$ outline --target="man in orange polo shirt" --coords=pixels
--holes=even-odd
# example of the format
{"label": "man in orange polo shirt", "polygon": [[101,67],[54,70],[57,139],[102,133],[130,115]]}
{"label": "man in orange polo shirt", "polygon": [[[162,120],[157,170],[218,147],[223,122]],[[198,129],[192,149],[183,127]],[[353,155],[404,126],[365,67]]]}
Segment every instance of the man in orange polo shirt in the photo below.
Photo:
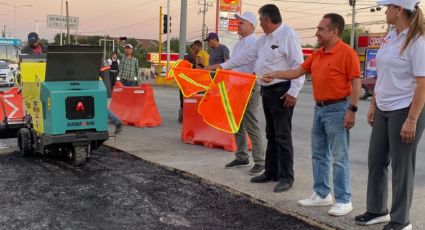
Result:
{"label": "man in orange polo shirt", "polygon": [[[339,14],[325,14],[317,27],[316,36],[321,47],[310,56],[299,68],[287,71],[280,71],[264,75],[262,80],[269,83],[273,78],[294,79],[307,73],[311,73],[314,98],[316,102],[312,131],[312,155],[314,184],[313,188],[314,192],[312,196],[297,202],[303,206],[318,206],[333,205],[328,214],[336,216],[342,216],[352,211],[350,181],[349,138],[349,131],[354,125],[360,89],[360,63],[356,52],[340,39],[345,25],[344,19]],[[333,201],[330,189],[329,176],[331,159],[333,158],[333,177],[335,204]]]}

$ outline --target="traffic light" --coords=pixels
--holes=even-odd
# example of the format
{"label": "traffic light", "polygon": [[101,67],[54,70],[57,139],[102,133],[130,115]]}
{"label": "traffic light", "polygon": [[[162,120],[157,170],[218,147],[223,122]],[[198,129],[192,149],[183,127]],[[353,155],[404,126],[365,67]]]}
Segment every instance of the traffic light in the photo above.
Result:
{"label": "traffic light", "polygon": [[164,14],[163,17],[163,34],[168,34],[166,33],[171,32],[171,28],[170,30],[171,24],[171,16],[170,18],[170,22],[168,22],[168,18],[166,14]]}
{"label": "traffic light", "polygon": [[356,4],[356,0],[349,0],[349,5],[352,6]]}

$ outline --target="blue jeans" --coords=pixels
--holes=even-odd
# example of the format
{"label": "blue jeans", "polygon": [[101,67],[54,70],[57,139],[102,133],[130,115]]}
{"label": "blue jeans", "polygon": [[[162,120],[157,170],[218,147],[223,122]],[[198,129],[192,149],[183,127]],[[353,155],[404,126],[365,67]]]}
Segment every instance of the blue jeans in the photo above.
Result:
{"label": "blue jeans", "polygon": [[138,84],[134,81],[122,79],[121,80],[122,84],[125,86],[135,86]]}
{"label": "blue jeans", "polygon": [[112,121],[113,122],[115,126],[117,126],[121,124],[121,122],[117,116],[109,109],[108,110],[108,119]]}
{"label": "blue jeans", "polygon": [[344,121],[344,117],[348,109],[348,102],[341,102],[321,107],[315,105],[312,133],[312,142],[311,146],[312,150],[312,159],[314,184],[313,189],[321,198],[325,198],[330,192],[330,185],[329,181],[330,171],[330,166],[333,157],[333,173],[334,195],[337,203],[347,203],[351,202],[350,180],[350,171],[349,146],[349,130],[343,127]]}

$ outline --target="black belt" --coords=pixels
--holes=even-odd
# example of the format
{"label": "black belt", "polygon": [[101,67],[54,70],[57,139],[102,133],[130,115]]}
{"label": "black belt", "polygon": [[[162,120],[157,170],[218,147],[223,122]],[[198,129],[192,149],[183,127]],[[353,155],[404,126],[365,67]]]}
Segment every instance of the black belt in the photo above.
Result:
{"label": "black belt", "polygon": [[272,89],[278,87],[286,86],[290,86],[291,85],[291,81],[287,80],[289,81],[285,81],[281,82],[266,86],[262,86],[262,88],[267,89]]}
{"label": "black belt", "polygon": [[339,99],[332,100],[320,101],[316,101],[316,105],[320,107],[323,107],[324,106],[333,104],[346,101],[348,99],[346,98],[343,98]]}

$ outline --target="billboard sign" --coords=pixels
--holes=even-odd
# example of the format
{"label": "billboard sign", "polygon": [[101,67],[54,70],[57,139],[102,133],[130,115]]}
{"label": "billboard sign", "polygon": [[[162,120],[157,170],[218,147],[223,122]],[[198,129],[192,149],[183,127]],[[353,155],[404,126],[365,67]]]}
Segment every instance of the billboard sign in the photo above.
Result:
{"label": "billboard sign", "polygon": [[9,45],[20,46],[22,45],[22,41],[19,39],[12,39],[4,38],[0,38],[0,45]]}
{"label": "billboard sign", "polygon": [[370,49],[366,49],[365,58],[365,66],[364,77],[367,78],[372,78],[377,76],[376,59],[376,55],[378,51],[378,49],[374,48],[368,48]]}
{"label": "billboard sign", "polygon": [[[66,29],[67,27],[67,20],[66,16],[54,15],[47,15],[47,27],[49,28],[53,28]],[[69,26],[71,30],[78,30],[79,22],[79,18],[77,17],[69,17]]]}
{"label": "billboard sign", "polygon": [[385,35],[387,34],[370,34],[368,37],[368,47],[380,47],[385,41]]}
{"label": "billboard sign", "polygon": [[217,3],[217,21],[216,19],[217,26],[216,28],[220,39],[220,43],[226,45],[229,49],[231,53],[234,46],[239,40],[239,36],[237,33],[238,24],[238,20],[235,18],[235,14],[241,12],[241,8],[242,0],[218,0]]}
{"label": "billboard sign", "polygon": [[243,0],[220,0],[220,11],[233,12],[240,12],[241,10],[241,1]]}

